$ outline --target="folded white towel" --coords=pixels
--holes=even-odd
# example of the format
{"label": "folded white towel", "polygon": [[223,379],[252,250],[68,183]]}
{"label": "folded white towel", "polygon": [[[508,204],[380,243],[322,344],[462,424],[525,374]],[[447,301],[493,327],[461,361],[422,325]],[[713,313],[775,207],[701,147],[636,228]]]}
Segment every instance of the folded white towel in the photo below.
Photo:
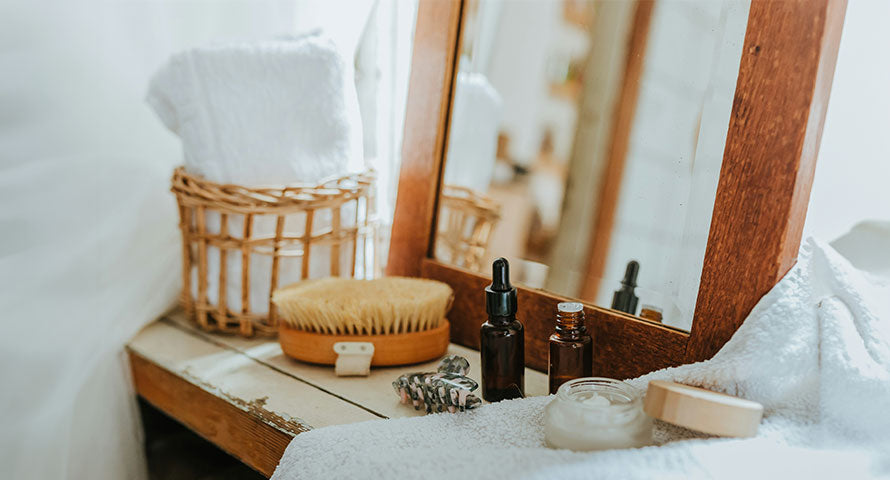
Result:
{"label": "folded white towel", "polygon": [[361,125],[351,65],[342,56],[332,41],[319,35],[250,43],[219,44],[194,48],[173,56],[152,78],[147,100],[168,128],[182,137],[186,170],[216,182],[250,185],[262,184],[313,183],[326,177],[360,170],[363,166]]}
{"label": "folded white towel", "polygon": [[[352,68],[331,40],[315,33],[302,36],[251,43],[227,43],[194,48],[173,56],[153,77],[146,99],[167,127],[182,138],[185,168],[211,181],[247,185],[304,183],[314,184],[325,178],[361,171],[364,167],[361,124]],[[250,261],[250,311],[261,314],[267,312],[271,279],[271,256],[254,254]],[[226,306],[235,311],[241,310],[241,255],[230,251],[227,261]],[[220,250],[211,246],[208,250],[208,300],[215,305],[219,295]],[[330,275],[330,246],[319,246],[310,252],[310,278]],[[300,280],[301,257],[288,257],[281,260],[278,286]],[[264,216],[254,219],[253,237],[269,237],[274,234],[275,216]],[[305,222],[303,215],[290,215],[285,222],[285,236],[302,236]],[[319,211],[314,220],[313,231],[322,232],[331,227],[331,211]],[[243,217],[231,216],[228,227],[232,237],[242,237]],[[216,233],[221,228],[218,213],[207,212],[207,230]],[[353,225],[355,205],[348,205],[342,211],[345,228]],[[341,249],[341,265],[350,265],[351,244]],[[197,295],[197,276],[194,272],[192,290]],[[340,273],[350,274],[345,267]],[[364,251],[359,250],[360,263]]]}
{"label": "folded white towel", "polygon": [[654,478],[871,478],[890,475],[890,281],[859,271],[831,247],[811,239],[802,251],[798,264],[755,308],[731,340],[711,360],[655,372],[630,382],[641,390],[653,379],[667,379],[700,386],[759,401],[765,406],[765,418],[755,439],[717,439],[657,422],[654,447],[585,453],[546,449],[543,442],[542,409],[550,400],[549,396],[501,402],[463,414],[440,414],[415,418],[375,421],[320,429],[296,436],[287,449],[272,479],[325,478],[579,478],[649,479]]}

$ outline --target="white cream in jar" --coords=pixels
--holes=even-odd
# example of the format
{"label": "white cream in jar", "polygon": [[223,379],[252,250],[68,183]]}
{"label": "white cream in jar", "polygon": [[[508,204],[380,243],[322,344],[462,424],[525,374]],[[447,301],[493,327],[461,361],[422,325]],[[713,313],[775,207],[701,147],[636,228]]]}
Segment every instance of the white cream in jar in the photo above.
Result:
{"label": "white cream in jar", "polygon": [[650,444],[652,435],[652,419],[643,412],[641,396],[626,382],[607,378],[591,377],[577,379],[564,383],[558,390],[554,398],[545,409],[545,439],[548,447],[584,451],[640,447]]}

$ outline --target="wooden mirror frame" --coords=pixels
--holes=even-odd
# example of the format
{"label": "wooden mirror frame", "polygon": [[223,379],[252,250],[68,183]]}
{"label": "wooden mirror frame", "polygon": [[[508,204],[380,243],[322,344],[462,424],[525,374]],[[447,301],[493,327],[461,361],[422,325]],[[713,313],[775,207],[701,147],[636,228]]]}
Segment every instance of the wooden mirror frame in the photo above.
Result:
{"label": "wooden mirror frame", "polygon": [[[660,368],[708,359],[727,342],[756,303],[794,265],[799,248],[846,8],[846,0],[751,0],[739,71],[691,333],[583,302],[594,341],[594,375],[629,379]],[[419,4],[403,142],[402,162],[387,271],[388,275],[419,276],[447,282],[455,291],[455,301],[450,316],[452,342],[479,349],[479,327],[485,320],[483,288],[490,282],[488,277],[434,260],[432,254],[438,205],[461,36],[461,21],[465,0],[420,0]],[[526,365],[546,372],[548,359],[548,338],[553,329],[557,302],[572,300],[546,291],[519,287],[519,318],[526,327]],[[638,5],[652,0],[636,0]]]}

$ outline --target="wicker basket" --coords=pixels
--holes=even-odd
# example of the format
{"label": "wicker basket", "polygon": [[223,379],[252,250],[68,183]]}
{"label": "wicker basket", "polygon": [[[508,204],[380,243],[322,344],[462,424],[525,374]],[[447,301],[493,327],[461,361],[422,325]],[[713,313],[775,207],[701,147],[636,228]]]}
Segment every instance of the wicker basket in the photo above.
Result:
{"label": "wicker basket", "polygon": [[493,200],[486,196],[466,187],[445,185],[440,200],[442,207],[440,211],[441,218],[437,227],[436,246],[436,258],[454,265],[473,270],[479,270],[488,248],[488,244],[492,231],[500,218],[500,206]]}
{"label": "wicker basket", "polygon": [[[372,276],[376,273],[375,234],[373,219],[373,172],[336,178],[313,186],[248,187],[218,184],[187,173],[181,166],[174,171],[171,189],[177,197],[183,246],[183,286],[181,302],[188,315],[203,329],[250,336],[257,334],[275,335],[278,330],[277,312],[270,296],[282,280],[293,281],[310,277],[310,258],[313,262],[312,276]],[[261,296],[266,312],[257,311],[257,305],[251,305],[251,298],[257,299]],[[265,278],[255,278],[258,268],[269,276],[267,285]],[[240,292],[240,307],[231,305],[233,296],[236,300]]]}

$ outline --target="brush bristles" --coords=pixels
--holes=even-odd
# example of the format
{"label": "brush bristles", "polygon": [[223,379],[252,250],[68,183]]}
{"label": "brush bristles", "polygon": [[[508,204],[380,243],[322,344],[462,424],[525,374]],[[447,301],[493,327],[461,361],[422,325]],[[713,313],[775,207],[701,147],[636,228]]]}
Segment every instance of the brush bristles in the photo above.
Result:
{"label": "brush bristles", "polygon": [[440,326],[451,304],[453,290],[446,284],[432,280],[398,277],[387,277],[373,280],[330,278],[305,281],[276,290],[273,294],[273,301],[280,311],[283,322],[289,327],[301,330],[327,334],[352,335],[398,334],[428,330]]}

